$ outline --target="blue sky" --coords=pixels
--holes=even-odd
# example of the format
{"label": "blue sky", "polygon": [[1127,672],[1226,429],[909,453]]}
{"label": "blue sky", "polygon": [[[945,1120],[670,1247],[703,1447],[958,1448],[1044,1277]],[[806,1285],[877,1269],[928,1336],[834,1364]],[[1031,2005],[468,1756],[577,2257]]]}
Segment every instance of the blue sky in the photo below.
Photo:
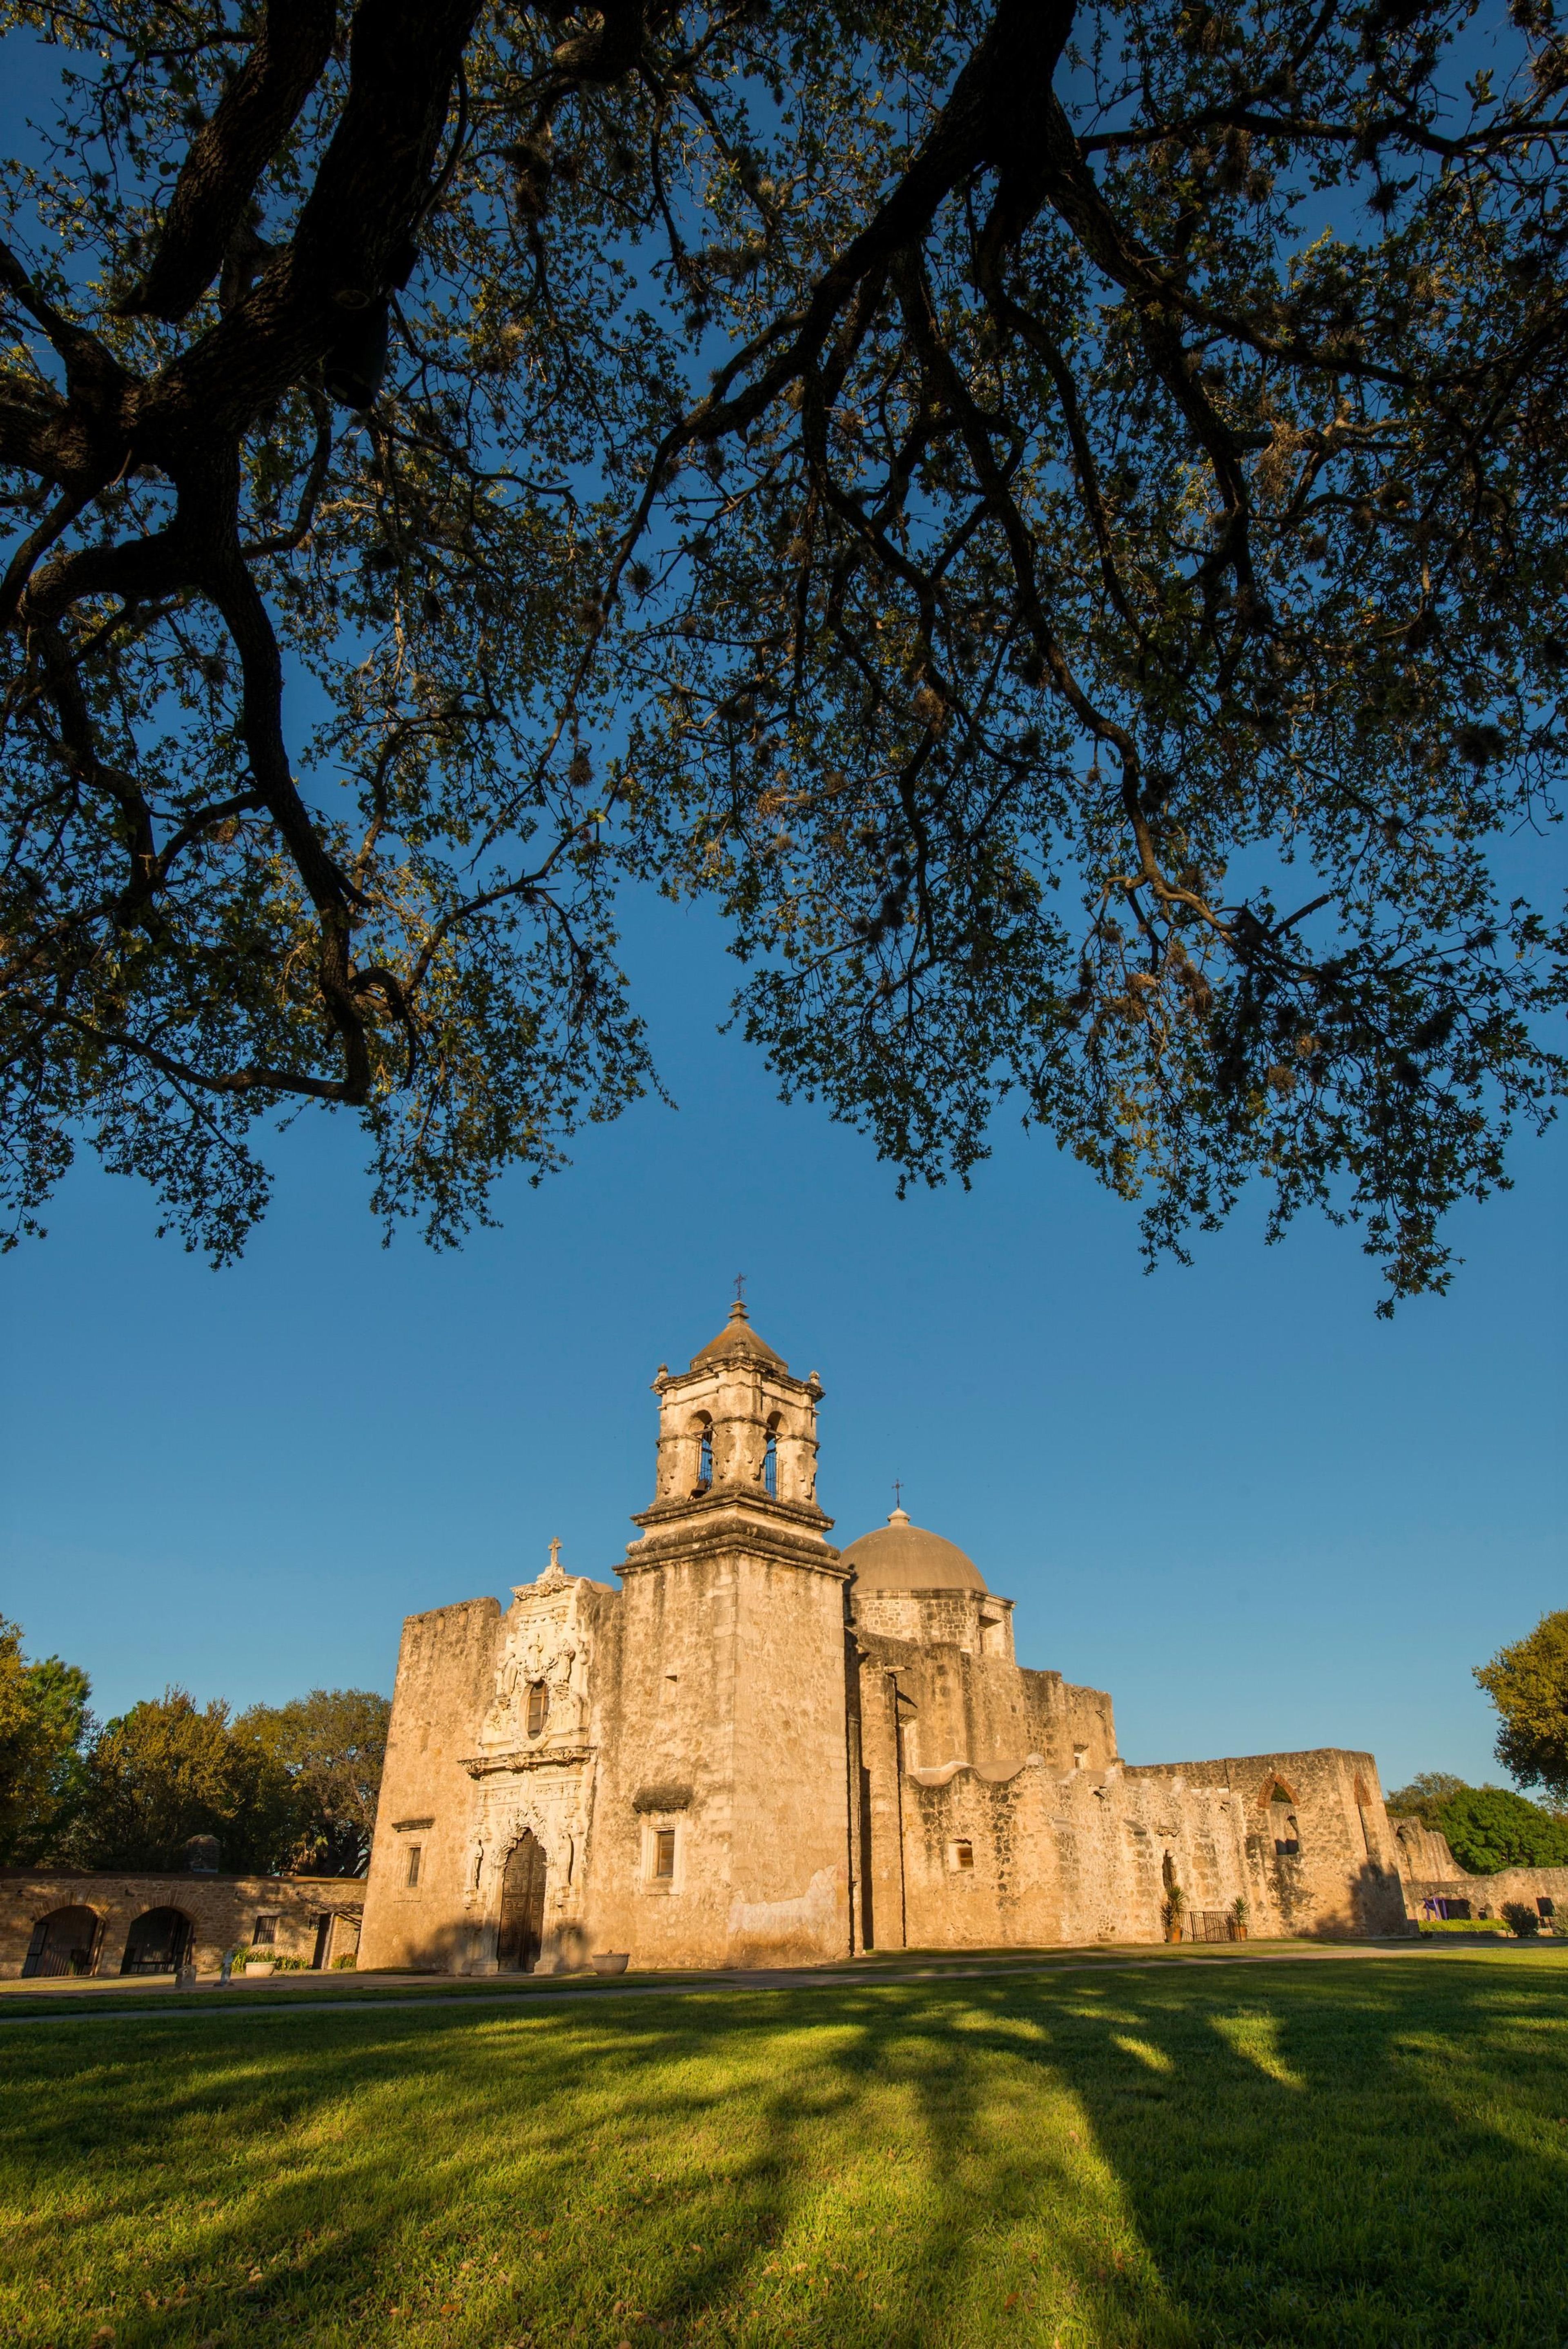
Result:
{"label": "blue sky", "polygon": [[1134,1217],[1049,1143],[1003,1122],[973,1187],[898,1200],[867,1144],[809,1107],[782,1108],[759,1059],[716,1031],[734,974],[707,918],[651,903],[637,909],[627,952],[677,1112],[652,1101],[579,1141],[574,1167],[535,1193],[513,1183],[500,1197],[504,1226],[441,1257],[408,1237],[381,1248],[351,1122],[308,1120],[277,1149],[278,1200],[241,1268],[218,1275],[154,1236],[151,1197],[85,1160],[54,1207],[50,1238],[0,1261],[0,1610],[22,1619],[33,1651],[57,1650],[87,1666],[103,1714],[173,1682],[241,1703],[337,1682],[390,1687],[401,1616],[535,1575],[557,1533],[569,1567],[607,1578],[652,1488],[655,1366],[682,1363],[722,1323],[740,1270],[763,1334],[826,1384],[820,1493],[846,1540],[882,1519],[898,1477],[913,1516],[964,1545],[992,1587],[1016,1599],[1020,1657],[1114,1692],[1122,1751],[1137,1762],[1340,1743],[1373,1748],[1391,1785],[1423,1766],[1491,1775],[1491,1716],[1469,1669],[1568,1598],[1565,1551],[1563,1138],[1519,1148],[1513,1193],[1455,1220],[1466,1263],[1450,1295],[1376,1320],[1377,1276],[1352,1235],[1309,1224],[1266,1250],[1257,1211],[1198,1247],[1196,1266],[1142,1274]]}
{"label": "blue sky", "polygon": [[810,1107],[782,1108],[756,1056],[716,1032],[733,968],[702,917],[644,905],[628,944],[677,1112],[651,1101],[581,1141],[573,1167],[536,1192],[507,1186],[504,1226],[442,1257],[406,1237],[384,1251],[368,1212],[355,1128],[328,1119],[283,1146],[278,1203],[239,1269],[219,1274],[154,1237],[151,1198],[85,1161],[57,1203],[49,1238],[0,1263],[9,1339],[0,1376],[2,1598],[37,1651],[57,1649],[86,1665],[105,1713],[171,1681],[242,1703],[326,1682],[390,1686],[400,1617],[537,1574],[557,1533],[569,1567],[607,1578],[651,1493],[657,1363],[680,1364],[722,1323],[735,1272],[746,1271],[756,1325],[799,1371],[823,1375],[821,1496],[846,1540],[883,1517],[898,1476],[912,1515],[970,1549],[992,1587],[1015,1598],[1021,1659],[1112,1690],[1129,1759],[1176,1759],[1339,1742],[1374,1749],[1390,1785],[1426,1766],[1492,1775],[1490,1715],[1469,1669],[1564,1599],[1563,1141],[1521,1151],[1515,1191],[1458,1222],[1468,1261],[1451,1295],[1376,1320],[1377,1277],[1350,1235],[1311,1225],[1268,1249],[1250,1212],[1182,1268],[1141,1273],[1134,1219],[1046,1140],[1003,1124],[973,1187],[898,1200],[867,1144]]}

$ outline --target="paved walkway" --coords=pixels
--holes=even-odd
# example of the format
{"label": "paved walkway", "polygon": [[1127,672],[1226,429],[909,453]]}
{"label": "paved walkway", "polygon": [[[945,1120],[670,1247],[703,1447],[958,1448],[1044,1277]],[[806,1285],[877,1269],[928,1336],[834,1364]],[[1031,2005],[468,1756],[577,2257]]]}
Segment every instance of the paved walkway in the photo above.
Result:
{"label": "paved walkway", "polygon": [[[240,2015],[411,2010],[436,2006],[510,2006],[539,2009],[568,2002],[839,1988],[1096,1972],[1303,1963],[1353,1963],[1388,1960],[1434,1961],[1490,1947],[1544,1955],[1565,1945],[1552,1940],[1532,1942],[1448,1937],[1437,1940],[1219,1949],[1200,1954],[1045,1954],[978,1961],[722,1971],[659,1980],[550,1977],[496,1990],[452,1989],[449,1978],[410,1977],[379,1989],[327,1996],[303,1994],[287,1977],[266,1983],[240,1982],[223,1992],[213,1980],[192,1992],[170,1989],[154,2004],[99,2004],[114,1985],[62,1983],[58,1992],[25,1988],[25,1996],[70,1999],[77,2011],[64,2007],[0,2017],[0,2026],[110,2020],[182,2020]],[[5,1990],[15,1995],[24,1986],[5,1983]]]}

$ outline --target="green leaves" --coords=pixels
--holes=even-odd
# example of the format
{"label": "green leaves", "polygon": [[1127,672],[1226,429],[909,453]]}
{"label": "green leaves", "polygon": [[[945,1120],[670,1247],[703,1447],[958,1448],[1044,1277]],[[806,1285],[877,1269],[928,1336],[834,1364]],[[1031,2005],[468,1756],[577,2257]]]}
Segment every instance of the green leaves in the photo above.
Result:
{"label": "green leaves", "polygon": [[291,1858],[297,1831],[296,1797],[288,1773],[257,1742],[238,1733],[221,1700],[198,1709],[186,1691],[171,1687],[161,1700],[145,1700],[103,1727],[87,1747],[81,1803],[70,1829],[51,1856],[81,1868],[180,1869],[188,1864],[187,1845],[197,1836],[215,1836],[225,1872],[275,1871]]}
{"label": "green leaves", "polygon": [[350,1876],[363,1874],[369,1860],[390,1714],[390,1701],[371,1691],[319,1689],[280,1707],[254,1705],[240,1715],[234,1730],[287,1772],[295,1791],[295,1863],[326,1875]]}
{"label": "green leaves", "polygon": [[[618,894],[634,885],[717,898],[748,972],[737,1006],[786,1091],[821,1096],[908,1176],[965,1175],[1005,1098],[1145,1209],[1146,1245],[1179,1250],[1262,1180],[1277,1232],[1305,1206],[1359,1220],[1394,1299],[1446,1284],[1445,1211],[1502,1181],[1513,1127],[1544,1123],[1565,1071],[1544,1023],[1564,1000],[1564,932],[1537,895],[1499,889],[1500,845],[1553,815],[1564,747],[1566,319],[1552,27],[1525,11],[1486,87],[1459,88],[1463,8],[1365,9],[991,6],[620,10],[611,33],[444,8],[393,14],[374,47],[272,57],[273,28],[211,0],[192,18],[107,1],[86,18],[23,11],[67,46],[60,154],[14,174],[0,442],[16,561],[0,806],[0,1181],[27,1229],[79,1136],[155,1185],[189,1244],[232,1256],[266,1199],[256,1121],[313,1101],[352,1111],[368,1135],[374,1208],[455,1243],[507,1168],[555,1169],[573,1132],[657,1082],[615,953]],[[188,192],[209,182],[248,207],[186,309],[137,304],[205,252]],[[387,318],[388,372],[340,411],[343,321]]]}
{"label": "green leaves", "polygon": [[1461,1868],[1472,1874],[1493,1874],[1505,1868],[1568,1868],[1568,1821],[1555,1818],[1519,1795],[1498,1787],[1465,1788],[1450,1796],[1440,1811],[1440,1826]]}
{"label": "green leaves", "polygon": [[82,1792],[81,1744],[93,1727],[88,1707],[90,1692],[86,1673],[56,1657],[26,1661],[21,1656],[21,1627],[0,1617],[0,1858],[12,1865],[32,1863],[48,1853],[51,1844],[68,1826]]}
{"label": "green leaves", "polygon": [[1543,1786],[1559,1804],[1568,1800],[1568,1609],[1545,1613],[1532,1633],[1505,1647],[1473,1675],[1494,1702],[1501,1718],[1496,1749],[1498,1759],[1521,1785]]}

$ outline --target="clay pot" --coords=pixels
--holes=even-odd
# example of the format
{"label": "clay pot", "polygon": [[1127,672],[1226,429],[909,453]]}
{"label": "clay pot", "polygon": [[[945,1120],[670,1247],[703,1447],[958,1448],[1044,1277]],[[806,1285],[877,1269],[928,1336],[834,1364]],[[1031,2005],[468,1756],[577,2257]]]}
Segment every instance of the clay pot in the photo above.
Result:
{"label": "clay pot", "polygon": [[254,1976],[264,1978],[271,1976],[275,1970],[274,1961],[254,1960],[247,1960],[243,1969],[244,1974],[247,1977]]}
{"label": "clay pot", "polygon": [[618,1975],[626,1972],[629,1960],[629,1952],[595,1952],[590,1955],[590,1964],[595,1973],[602,1975]]}

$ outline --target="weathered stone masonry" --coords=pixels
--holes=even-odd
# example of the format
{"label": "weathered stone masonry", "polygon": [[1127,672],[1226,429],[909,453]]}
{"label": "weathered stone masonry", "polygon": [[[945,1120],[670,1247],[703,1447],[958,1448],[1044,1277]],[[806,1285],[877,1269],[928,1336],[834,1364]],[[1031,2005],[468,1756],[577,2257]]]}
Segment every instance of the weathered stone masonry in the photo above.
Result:
{"label": "weathered stone masonry", "polygon": [[982,1947],[1164,1938],[1175,1885],[1187,1930],[1220,1930],[1242,1900],[1251,1931],[1364,1935],[1408,1930],[1400,1861],[1371,1755],[1330,1749],[1137,1768],[1119,1759],[1110,1696],[1016,1663],[1010,1600],[993,1595],[964,1552],[896,1512],[887,1524],[837,1552],[816,1495],[818,1378],[796,1380],[736,1306],[726,1329],[678,1375],[659,1369],[656,1494],[613,1587],[550,1567],[504,1610],[486,1599],[411,1618],[405,1625],[359,1962],[481,1972],[513,1967],[558,1969],[623,1954],[634,1968],[829,1962],[867,1947]]}
{"label": "weathered stone masonry", "polygon": [[358,1878],[245,1877],[204,1870],[151,1872],[0,1869],[0,1977],[86,1974],[99,1977],[171,1971],[176,1959],[185,1958],[202,1972],[216,1972],[225,1950],[256,1943],[258,1956],[273,1955],[327,1970],[352,1957],[357,1950],[365,1886]]}

